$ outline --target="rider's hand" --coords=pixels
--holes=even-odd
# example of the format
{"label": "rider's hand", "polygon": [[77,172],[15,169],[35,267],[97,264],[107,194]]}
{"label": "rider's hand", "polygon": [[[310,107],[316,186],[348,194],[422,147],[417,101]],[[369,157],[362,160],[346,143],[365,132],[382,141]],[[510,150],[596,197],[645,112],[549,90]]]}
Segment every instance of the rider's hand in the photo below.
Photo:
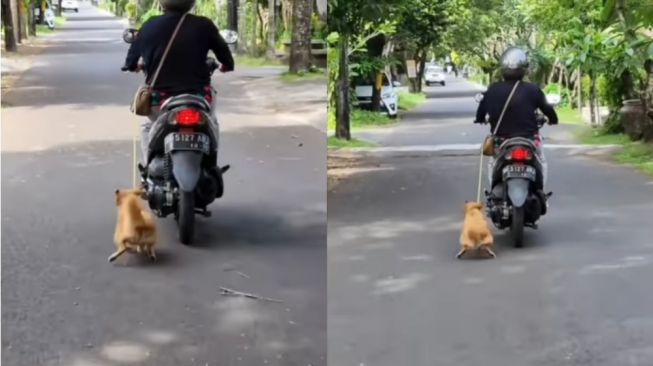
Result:
{"label": "rider's hand", "polygon": [[220,64],[219,69],[219,70],[221,73],[225,73],[229,71],[228,70],[227,71],[224,64]]}

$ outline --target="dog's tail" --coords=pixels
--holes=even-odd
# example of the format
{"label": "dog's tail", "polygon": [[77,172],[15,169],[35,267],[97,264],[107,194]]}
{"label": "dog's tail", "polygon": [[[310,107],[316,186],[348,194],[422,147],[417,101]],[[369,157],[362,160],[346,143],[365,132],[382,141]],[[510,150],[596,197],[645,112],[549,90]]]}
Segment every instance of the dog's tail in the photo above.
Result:
{"label": "dog's tail", "polygon": [[127,251],[127,248],[125,247],[120,250],[112,254],[108,259],[109,262],[112,262],[116,260],[116,259]]}

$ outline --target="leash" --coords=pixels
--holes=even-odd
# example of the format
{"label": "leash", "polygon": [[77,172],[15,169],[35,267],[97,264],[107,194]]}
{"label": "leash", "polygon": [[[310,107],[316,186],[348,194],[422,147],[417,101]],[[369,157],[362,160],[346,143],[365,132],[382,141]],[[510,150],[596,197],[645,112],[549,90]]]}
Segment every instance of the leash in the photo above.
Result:
{"label": "leash", "polygon": [[135,130],[133,136],[133,143],[132,158],[133,156],[132,165],[132,175],[133,189],[139,189],[137,166],[138,162],[137,153],[138,155],[137,148],[138,137],[139,131],[139,127],[138,123],[135,123]]}
{"label": "leash", "polygon": [[[482,180],[484,157],[484,143],[481,143],[480,154],[479,172],[478,179],[477,202],[481,203],[482,184]],[[518,80],[515,84],[510,94],[507,99],[500,116],[497,122],[497,124],[494,130],[491,134],[493,138],[496,134],[502,121],[507,108],[520,81]],[[494,143],[494,140],[491,142]]]}

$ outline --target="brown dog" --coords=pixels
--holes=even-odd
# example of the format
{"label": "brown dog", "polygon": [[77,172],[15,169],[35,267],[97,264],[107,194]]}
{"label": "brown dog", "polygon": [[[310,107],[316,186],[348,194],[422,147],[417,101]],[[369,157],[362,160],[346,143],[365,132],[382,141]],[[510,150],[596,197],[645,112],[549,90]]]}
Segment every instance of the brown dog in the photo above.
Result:
{"label": "brown dog", "polygon": [[494,243],[493,236],[482,211],[483,205],[477,202],[465,202],[465,215],[462,232],[460,238],[461,251],[455,256],[460,259],[466,252],[482,250],[488,253],[494,259],[496,255],[493,250]]}
{"label": "brown dog", "polygon": [[156,241],[156,228],[152,214],[144,208],[141,202],[142,190],[116,190],[117,222],[114,237],[114,241],[118,250],[107,259],[112,262],[127,251],[146,252],[152,261],[156,259],[155,249]]}

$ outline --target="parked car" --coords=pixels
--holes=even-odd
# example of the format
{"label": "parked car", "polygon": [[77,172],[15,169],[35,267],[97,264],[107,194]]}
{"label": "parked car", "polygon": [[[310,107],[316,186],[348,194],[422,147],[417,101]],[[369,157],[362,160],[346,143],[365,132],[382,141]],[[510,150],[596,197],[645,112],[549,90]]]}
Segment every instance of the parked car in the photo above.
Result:
{"label": "parked car", "polygon": [[427,86],[429,86],[432,84],[439,84],[445,86],[446,83],[444,70],[438,66],[427,66],[424,75],[424,79]]}
{"label": "parked car", "polygon": [[62,3],[62,11],[70,10],[75,12],[79,12],[79,2],[76,0],[63,0]]}
{"label": "parked car", "polygon": [[[391,118],[395,118],[398,113],[398,96],[396,88],[402,85],[396,81],[390,83],[391,77],[384,72],[381,93],[381,107],[387,114]],[[370,109],[371,107],[374,81],[361,78],[356,78],[354,81],[358,107],[362,109]]]}

